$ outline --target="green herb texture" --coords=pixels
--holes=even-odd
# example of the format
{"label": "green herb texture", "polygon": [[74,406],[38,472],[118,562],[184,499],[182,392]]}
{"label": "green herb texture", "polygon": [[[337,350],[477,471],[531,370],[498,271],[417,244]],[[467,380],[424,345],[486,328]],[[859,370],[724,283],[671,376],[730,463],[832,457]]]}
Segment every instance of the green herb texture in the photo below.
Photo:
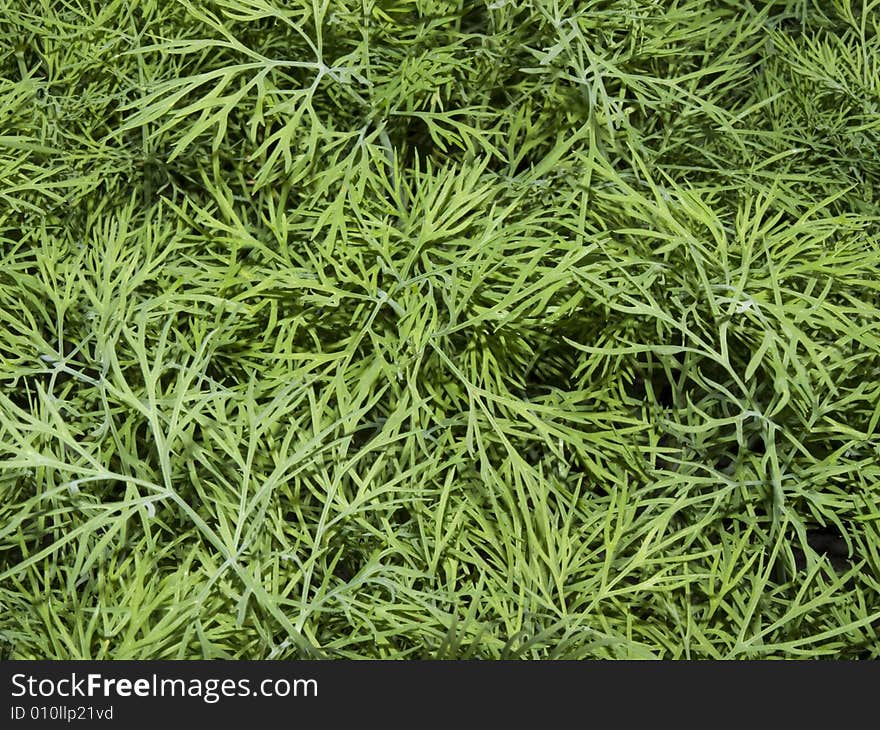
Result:
{"label": "green herb texture", "polygon": [[270,658],[660,658],[665,659],[880,658],[880,1],[867,0],[0,0],[0,657],[77,659]]}

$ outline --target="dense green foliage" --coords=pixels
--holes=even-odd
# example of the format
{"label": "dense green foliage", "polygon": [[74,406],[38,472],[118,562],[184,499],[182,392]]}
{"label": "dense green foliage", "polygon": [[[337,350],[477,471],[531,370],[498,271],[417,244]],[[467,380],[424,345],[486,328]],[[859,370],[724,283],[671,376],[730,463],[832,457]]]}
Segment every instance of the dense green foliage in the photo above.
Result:
{"label": "dense green foliage", "polygon": [[0,0],[0,655],[25,658],[556,657],[693,658],[880,657],[880,2],[841,0]]}

